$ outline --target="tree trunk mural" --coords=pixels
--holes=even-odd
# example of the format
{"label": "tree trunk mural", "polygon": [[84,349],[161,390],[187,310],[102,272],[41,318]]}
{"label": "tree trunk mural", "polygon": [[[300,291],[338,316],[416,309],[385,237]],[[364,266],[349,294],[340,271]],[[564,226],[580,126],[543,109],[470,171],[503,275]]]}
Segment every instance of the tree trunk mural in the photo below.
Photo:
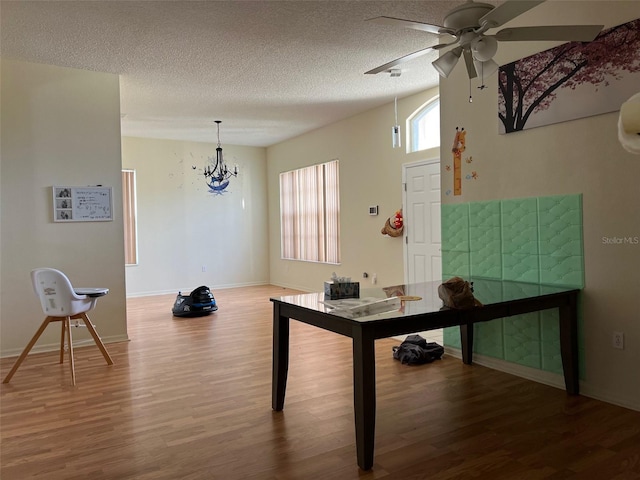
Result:
{"label": "tree trunk mural", "polygon": [[[578,85],[589,84],[596,88],[608,87],[612,81],[619,80],[625,75],[640,73],[640,18],[629,22],[604,31],[592,42],[570,42],[503,66],[499,69],[499,117],[504,133],[519,131],[525,128],[532,115],[547,110],[556,97],[560,88],[574,90]],[[606,111],[615,111],[618,105]],[[599,111],[592,114],[607,113]]]}

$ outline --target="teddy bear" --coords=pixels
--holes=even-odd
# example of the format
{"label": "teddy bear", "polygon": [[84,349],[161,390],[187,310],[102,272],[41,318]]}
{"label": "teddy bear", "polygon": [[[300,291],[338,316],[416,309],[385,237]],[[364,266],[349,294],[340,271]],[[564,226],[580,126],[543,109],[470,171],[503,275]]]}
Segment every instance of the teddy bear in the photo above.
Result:
{"label": "teddy bear", "polygon": [[403,231],[403,220],[402,209],[396,211],[393,217],[387,219],[384,227],[382,228],[381,233],[384,235],[388,235],[392,237],[397,237],[402,235]]}
{"label": "teddy bear", "polygon": [[468,282],[461,278],[456,276],[442,283],[438,288],[438,296],[443,300],[444,306],[455,309],[466,309],[484,306],[481,302],[474,297],[473,290],[473,282]]}

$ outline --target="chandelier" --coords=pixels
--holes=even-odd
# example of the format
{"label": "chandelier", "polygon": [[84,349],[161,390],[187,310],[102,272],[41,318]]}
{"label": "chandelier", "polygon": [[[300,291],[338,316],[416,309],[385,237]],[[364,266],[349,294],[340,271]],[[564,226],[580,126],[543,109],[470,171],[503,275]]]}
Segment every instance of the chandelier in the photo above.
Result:
{"label": "chandelier", "polygon": [[205,181],[211,192],[219,194],[223,193],[229,184],[230,178],[232,177],[236,177],[238,173],[238,169],[237,164],[231,172],[224,161],[222,149],[220,141],[220,120],[216,120],[217,128],[217,139],[216,158],[208,157],[209,163],[204,170]]}

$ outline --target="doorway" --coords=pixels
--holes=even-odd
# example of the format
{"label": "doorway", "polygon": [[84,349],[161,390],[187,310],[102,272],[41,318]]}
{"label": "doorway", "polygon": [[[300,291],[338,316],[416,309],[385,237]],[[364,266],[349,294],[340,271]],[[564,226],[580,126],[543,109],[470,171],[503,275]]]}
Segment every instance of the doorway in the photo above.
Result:
{"label": "doorway", "polygon": [[[441,234],[441,214],[440,159],[431,159],[403,165],[402,177],[404,186],[403,193],[403,214],[405,221],[404,270],[405,274],[405,285],[430,281],[442,281]],[[429,341],[434,341],[442,344],[442,329],[419,333]]]}

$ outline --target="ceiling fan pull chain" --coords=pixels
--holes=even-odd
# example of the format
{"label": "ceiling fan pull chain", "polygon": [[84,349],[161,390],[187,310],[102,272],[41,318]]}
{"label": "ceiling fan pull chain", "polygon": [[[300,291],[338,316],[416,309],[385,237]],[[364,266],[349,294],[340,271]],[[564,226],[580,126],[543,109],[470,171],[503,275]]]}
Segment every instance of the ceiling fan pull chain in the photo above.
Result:
{"label": "ceiling fan pull chain", "polygon": [[484,62],[479,62],[480,64],[480,73],[481,83],[477,88],[482,91],[483,90],[486,88],[487,88],[484,82]]}

